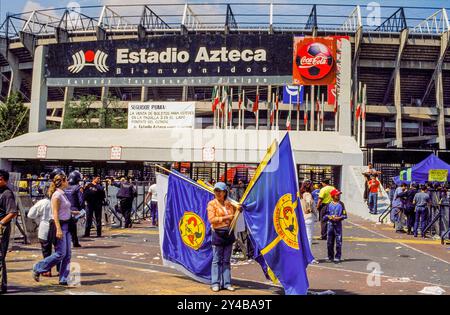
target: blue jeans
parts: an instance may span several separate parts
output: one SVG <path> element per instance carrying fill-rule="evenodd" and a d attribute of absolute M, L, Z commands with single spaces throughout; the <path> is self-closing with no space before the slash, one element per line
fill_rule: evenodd
<path fill-rule="evenodd" d="M 150 206 L 152 221 L 152 225 L 156 225 L 158 222 L 158 216 L 157 201 L 151 201 Z"/>
<path fill-rule="evenodd" d="M 331 261 L 335 258 L 337 259 L 341 259 L 342 253 L 342 222 L 333 222 L 328 221 L 327 226 L 327 247 L 328 257 Z M 335 255 L 334 247 L 336 243 L 336 253 Z"/>
<path fill-rule="evenodd" d="M 377 213 L 377 205 L 378 193 L 369 192 L 369 208 L 371 213 Z"/>
<path fill-rule="evenodd" d="M 414 236 L 417 236 L 418 234 L 419 221 L 420 221 L 421 231 L 422 236 L 424 236 L 424 230 L 426 226 L 426 220 L 427 208 L 425 207 L 421 207 L 417 206 L 416 209 L 415 215 L 414 232 Z"/>
<path fill-rule="evenodd" d="M 230 262 L 232 251 L 233 244 L 226 246 L 217 246 L 213 245 L 213 256 L 211 274 L 211 286 L 219 286 L 219 288 L 226 288 L 231 286 L 231 273 Z"/>
<path fill-rule="evenodd" d="M 59 282 L 67 282 L 69 275 L 70 271 L 71 251 L 71 235 L 68 227 L 68 223 L 62 223 L 61 226 L 63 236 L 61 239 L 57 239 L 55 248 L 55 252 L 51 255 L 40 261 L 34 266 L 34 271 L 39 274 L 50 271 L 54 266 L 60 265 L 59 272 Z"/>

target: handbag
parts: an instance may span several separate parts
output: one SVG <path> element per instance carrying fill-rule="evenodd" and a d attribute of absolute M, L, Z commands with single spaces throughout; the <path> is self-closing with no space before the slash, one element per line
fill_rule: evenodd
<path fill-rule="evenodd" d="M 218 229 L 212 230 L 212 245 L 217 246 L 227 246 L 233 244 L 235 241 L 235 236 L 234 232 L 230 233 L 230 229 L 228 228 L 220 228 L 222 229 Z"/>

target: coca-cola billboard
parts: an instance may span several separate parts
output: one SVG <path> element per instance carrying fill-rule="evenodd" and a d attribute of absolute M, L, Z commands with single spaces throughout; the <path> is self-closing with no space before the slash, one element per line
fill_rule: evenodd
<path fill-rule="evenodd" d="M 322 37 L 318 38 L 310 37 L 294 37 L 293 71 L 293 84 L 297 85 L 324 85 L 335 84 L 336 80 L 336 41 L 331 37 Z"/>

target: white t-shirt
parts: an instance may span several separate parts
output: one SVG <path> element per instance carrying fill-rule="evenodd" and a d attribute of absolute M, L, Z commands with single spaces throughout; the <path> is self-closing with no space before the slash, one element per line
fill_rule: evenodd
<path fill-rule="evenodd" d="M 149 192 L 153 193 L 152 194 L 151 201 L 157 202 L 158 201 L 157 196 L 157 188 L 156 184 L 154 184 L 149 187 Z"/>

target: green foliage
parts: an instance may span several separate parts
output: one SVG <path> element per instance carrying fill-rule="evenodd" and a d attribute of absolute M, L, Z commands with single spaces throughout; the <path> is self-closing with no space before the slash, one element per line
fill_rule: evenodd
<path fill-rule="evenodd" d="M 127 128 L 127 113 L 125 109 L 120 109 L 118 99 L 110 96 L 105 99 L 102 103 L 102 108 L 93 108 L 92 104 L 97 100 L 95 96 L 89 95 L 80 97 L 79 101 L 66 104 L 66 111 L 64 117 L 63 128 L 69 129 L 74 128 Z"/>
<path fill-rule="evenodd" d="M 2 142 L 26 133 L 27 131 L 29 116 L 29 111 L 24 105 L 20 93 L 12 93 L 5 101 L 0 103 L 0 142 Z"/>

